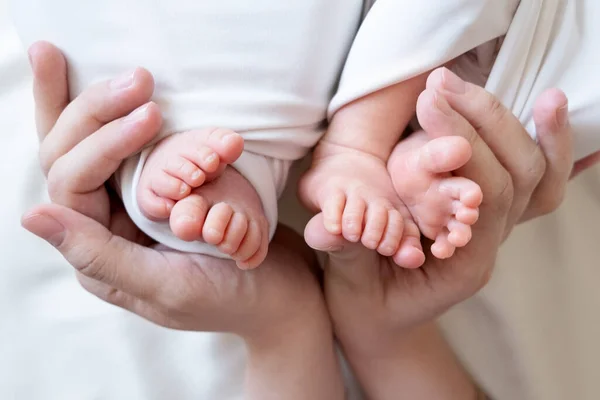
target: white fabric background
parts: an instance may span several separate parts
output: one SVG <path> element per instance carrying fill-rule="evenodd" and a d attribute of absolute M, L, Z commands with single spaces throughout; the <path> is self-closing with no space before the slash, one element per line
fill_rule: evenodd
<path fill-rule="evenodd" d="M 241 397 L 244 352 L 236 338 L 224 335 L 173 332 L 153 326 L 137 317 L 101 302 L 79 287 L 70 268 L 50 247 L 19 227 L 19 217 L 29 206 L 46 200 L 44 182 L 37 164 L 37 143 L 34 131 L 29 74 L 25 54 L 7 20 L 7 0 L 0 0 L 0 134 L 4 145 L 0 147 L 0 176 L 4 184 L 0 205 L 0 399 L 80 400 L 85 399 L 134 400 L 193 399 L 236 399 Z M 504 248 L 493 281 L 480 295 L 453 310 L 444 320 L 445 330 L 464 362 L 495 398 L 514 400 L 524 399 L 559 400 L 569 399 L 594 400 L 600 397 L 600 343 L 600 295 L 597 288 L 600 276 L 597 228 L 600 224 L 600 172 L 597 168 L 572 183 L 567 201 L 559 213 L 519 228 Z M 287 204 L 281 213 L 298 221 L 304 214 Z"/>

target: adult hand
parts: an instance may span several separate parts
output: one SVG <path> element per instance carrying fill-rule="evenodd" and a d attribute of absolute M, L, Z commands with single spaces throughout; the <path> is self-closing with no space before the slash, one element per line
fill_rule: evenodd
<path fill-rule="evenodd" d="M 438 69 L 431 74 L 425 91 L 419 98 L 417 115 L 428 136 L 461 135 L 471 143 L 473 151 L 471 161 L 455 174 L 478 182 L 483 192 L 483 202 L 480 207 L 480 219 L 473 227 L 473 237 L 470 243 L 449 259 L 439 260 L 429 254 L 423 267 L 413 270 L 400 268 L 390 259 L 326 232 L 320 214 L 308 223 L 304 236 L 311 247 L 328 252 L 325 274 L 325 293 L 336 333 L 358 376 L 377 376 L 375 385 L 362 381 L 372 398 L 380 397 L 390 385 L 408 372 L 414 379 L 414 369 L 401 371 L 402 362 L 393 355 L 398 343 L 415 329 L 434 319 L 450 307 L 474 294 L 487 283 L 490 278 L 500 244 L 518 221 L 549 212 L 560 204 L 571 169 L 571 134 L 565 111 L 566 99 L 561 92 L 554 90 L 546 92 L 535 106 L 535 117 L 540 146 L 532 140 L 517 119 L 490 95 L 481 88 L 465 83 L 446 69 Z M 415 394 L 412 398 L 442 398 L 432 394 L 433 387 L 422 387 L 421 397 Z M 387 376 L 382 369 L 386 359 L 390 361 L 390 367 L 396 374 Z"/>
<path fill-rule="evenodd" d="M 133 312 L 157 324 L 174 329 L 229 332 L 242 336 L 248 349 L 247 397 L 263 399 L 287 397 L 296 398 L 334 399 L 343 397 L 343 388 L 333 344 L 330 323 L 320 287 L 311 267 L 315 265 L 314 255 L 296 234 L 284 227 L 279 227 L 271 244 L 269 254 L 259 269 L 242 272 L 232 260 L 227 262 L 203 255 L 180 253 L 154 244 L 134 226 L 118 200 L 108 192 L 105 185 L 124 159 L 136 153 L 159 132 L 161 121 L 159 108 L 149 100 L 153 91 L 153 79 L 149 72 L 140 68 L 122 78 L 93 85 L 69 103 L 65 60 L 59 50 L 47 43 L 37 43 L 29 50 L 33 70 L 38 132 L 41 142 L 40 156 L 43 169 L 48 177 L 48 188 L 53 204 L 38 206 L 23 216 L 22 223 L 25 228 L 52 244 L 76 270 L 82 286 L 103 300 Z"/>
<path fill-rule="evenodd" d="M 312 259 L 295 237 L 283 229 L 278 235 L 265 266 L 254 273 L 244 274 L 233 266 L 217 269 L 213 258 L 181 253 L 150 245 L 151 241 L 139 231 L 127 216 L 118 200 L 107 191 L 106 183 L 124 159 L 135 153 L 155 137 L 161 127 L 161 117 L 157 105 L 150 101 L 155 86 L 150 72 L 140 68 L 118 79 L 94 85 L 69 102 L 65 60 L 59 50 L 47 43 L 37 43 L 29 50 L 33 69 L 37 127 L 40 140 L 40 157 L 43 170 L 48 177 L 48 190 L 53 204 L 38 206 L 26 214 L 22 220 L 24 227 L 54 245 L 76 270 L 80 281 L 86 289 L 106 301 L 134 312 L 158 324 L 175 329 L 241 332 L 288 319 L 289 310 L 276 310 L 284 298 L 293 303 L 299 301 L 317 304 L 320 296 L 316 280 L 306 264 Z M 292 253 L 283 251 L 280 239 L 296 250 Z"/>

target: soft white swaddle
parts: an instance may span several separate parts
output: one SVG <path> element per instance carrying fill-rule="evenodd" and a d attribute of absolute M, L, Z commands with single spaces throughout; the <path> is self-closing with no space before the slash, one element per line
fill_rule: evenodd
<path fill-rule="evenodd" d="M 533 103 L 545 89 L 556 87 L 566 91 L 570 104 L 570 119 L 575 132 L 575 157 L 579 159 L 600 149 L 600 83 L 596 71 L 600 58 L 596 41 L 600 42 L 600 25 L 596 23 L 600 15 L 600 2 L 591 0 L 474 0 L 416 1 L 377 0 L 360 28 L 345 65 L 338 91 L 330 106 L 329 115 L 348 102 L 387 86 L 400 82 L 456 59 L 452 67 L 461 77 L 484 86 L 495 95 L 515 114 L 534 138 Z M 501 49 L 497 52 L 498 40 L 505 35 Z"/>

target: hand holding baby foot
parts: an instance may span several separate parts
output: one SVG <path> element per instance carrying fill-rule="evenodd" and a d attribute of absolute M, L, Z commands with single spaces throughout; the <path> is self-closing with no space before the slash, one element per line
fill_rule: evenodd
<path fill-rule="evenodd" d="M 373 155 L 323 141 L 315 150 L 312 167 L 302 179 L 299 188 L 299 196 L 306 206 L 313 210 L 322 212 L 324 228 L 332 235 L 341 235 L 350 242 L 355 243 L 360 241 L 366 247 L 377 251 L 384 256 L 393 256 L 398 265 L 410 268 L 416 268 L 422 264 L 424 257 L 421 247 L 418 230 L 406 208 L 395 193 L 384 162 Z"/>

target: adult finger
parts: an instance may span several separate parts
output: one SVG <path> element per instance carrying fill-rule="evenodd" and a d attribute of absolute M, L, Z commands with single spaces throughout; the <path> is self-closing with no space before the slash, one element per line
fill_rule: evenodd
<path fill-rule="evenodd" d="M 481 87 L 464 81 L 446 68 L 440 68 L 431 73 L 427 83 L 428 88 L 434 88 L 444 95 L 451 107 L 464 117 L 475 129 L 510 175 L 513 183 L 514 194 L 509 221 L 515 221 L 521 216 L 530 200 L 531 195 L 541 179 L 546 169 L 546 160 L 540 148 L 525 131 L 520 121 L 491 94 Z"/>
<path fill-rule="evenodd" d="M 70 208 L 96 220 L 107 227 L 110 220 L 108 194 L 105 189 L 105 184 L 125 159 L 136 153 L 156 136 L 161 124 L 161 118 L 157 106 L 153 103 L 148 103 L 126 118 L 120 119 L 106 125 L 92 135 L 86 138 L 73 149 L 55 162 L 48 175 L 48 192 L 53 202 Z"/>
<path fill-rule="evenodd" d="M 142 300 L 151 299 L 162 293 L 164 285 L 168 284 L 173 278 L 166 260 L 155 250 L 135 244 L 113 234 L 98 222 L 68 208 L 53 204 L 37 206 L 21 218 L 23 227 L 53 245 L 80 274 L 97 281 Z"/>
<path fill-rule="evenodd" d="M 107 123 L 124 116 L 150 100 L 154 89 L 154 83 L 152 75 L 146 69 L 138 68 L 133 71 L 111 81 L 101 82 L 91 86 L 71 102 L 62 113 L 50 131 L 44 139 L 40 148 L 40 160 L 44 172 L 48 173 L 53 163 L 60 157 L 71 150 L 75 145 Z"/>
<path fill-rule="evenodd" d="M 53 165 L 49 173 L 49 191 L 51 195 L 77 193 L 87 193 L 101 187 L 117 169 L 124 160 L 137 152 L 155 137 L 160 129 L 162 120 L 158 106 L 154 103 L 150 102 L 134 111 L 128 116 L 114 121 L 104 126 L 93 134 L 85 138 L 70 151 L 58 159 Z"/>
<path fill-rule="evenodd" d="M 582 172 L 595 165 L 600 163 L 600 151 L 592 154 L 578 161 L 574 164 L 570 179 L 572 179 L 578 175 Z"/>
<path fill-rule="evenodd" d="M 50 43 L 41 41 L 33 44 L 28 51 L 30 63 L 33 74 L 33 89 L 35 104 L 35 112 L 38 137 L 41 141 L 48 134 L 69 102 L 69 93 L 67 73 L 67 65 L 65 59 L 60 50 Z"/>
<path fill-rule="evenodd" d="M 534 117 L 538 141 L 546 160 L 546 168 L 543 176 L 533 193 L 524 215 L 519 219 L 522 221 L 537 217 L 554 211 L 563 202 L 567 183 L 573 167 L 573 137 L 568 118 L 568 100 L 562 91 L 555 89 L 550 89 L 542 94 L 535 104 L 534 111 Z"/>

